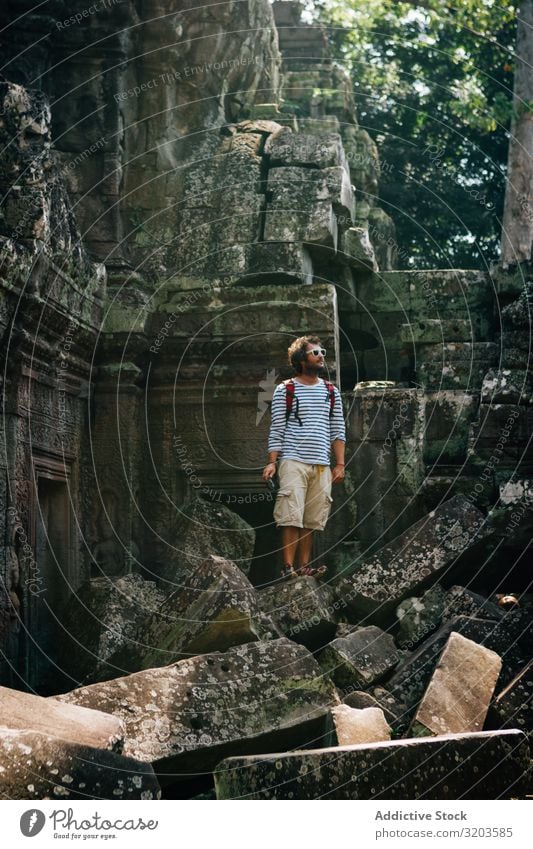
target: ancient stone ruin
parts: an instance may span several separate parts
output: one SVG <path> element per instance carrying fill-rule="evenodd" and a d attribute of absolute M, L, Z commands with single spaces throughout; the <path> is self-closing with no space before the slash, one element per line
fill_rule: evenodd
<path fill-rule="evenodd" d="M 401 252 L 390 215 L 379 204 L 380 167 L 376 144 L 359 124 L 349 76 L 333 62 L 325 31 L 302 21 L 299 2 L 258 0 L 205 6 L 187 0 L 109 3 L 93 14 L 78 0 L 22 16 L 2 9 L 5 63 L 0 89 L 0 263 L 3 403 L 0 508 L 4 528 L 0 553 L 0 786 L 6 798 L 426 798 L 524 798 L 531 790 L 533 608 L 527 554 L 533 522 L 532 380 L 528 365 L 533 282 L 515 270 L 396 270 Z M 273 497 L 262 481 L 272 389 L 289 374 L 285 351 L 295 335 L 318 333 L 328 351 L 328 375 L 342 390 L 348 431 L 346 480 L 336 489 L 331 519 L 314 552 L 329 568 L 325 582 L 305 577 L 279 584 L 279 542 L 272 520 Z"/>

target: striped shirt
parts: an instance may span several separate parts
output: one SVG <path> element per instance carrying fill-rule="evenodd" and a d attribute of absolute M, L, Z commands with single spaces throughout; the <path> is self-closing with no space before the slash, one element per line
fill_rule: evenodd
<path fill-rule="evenodd" d="M 330 457 L 331 443 L 336 440 L 346 441 L 345 428 L 341 397 L 338 389 L 334 386 L 335 400 L 333 414 L 330 419 L 330 397 L 324 381 L 320 378 L 318 383 L 313 385 L 304 385 L 295 380 L 295 390 L 289 419 L 286 423 L 286 388 L 284 383 L 279 384 L 274 391 L 272 402 L 272 415 L 268 446 L 268 451 L 278 451 L 280 458 L 297 460 L 304 463 L 324 465 L 329 465 Z"/>

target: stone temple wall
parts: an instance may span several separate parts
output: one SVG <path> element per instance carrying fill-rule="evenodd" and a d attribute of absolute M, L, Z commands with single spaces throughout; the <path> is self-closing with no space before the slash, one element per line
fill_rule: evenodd
<path fill-rule="evenodd" d="M 330 58 L 325 33 L 300 21 L 300 3 L 259 0 L 199 7 L 189 0 L 109 3 L 94 15 L 79 1 L 54 3 L 53 15 L 30 12 L 17 24 L 18 2 L 9 3 L 0 15 L 11 36 L 6 42 L 8 83 L 1 83 L 0 133 L 7 152 L 0 167 L 3 202 L 0 220 L 3 354 L 3 438 L 1 505 L 6 531 L 1 552 L 0 638 L 3 648 L 2 680 L 12 685 L 50 689 L 64 611 L 73 590 L 101 573 L 116 579 L 130 571 L 171 583 L 185 558 L 183 514 L 202 496 L 215 526 L 223 504 L 255 528 L 256 561 L 250 574 L 256 585 L 274 577 L 278 555 L 269 499 L 260 478 L 268 428 L 268 402 L 275 384 L 289 374 L 285 360 L 289 340 L 304 332 L 318 332 L 328 350 L 329 377 L 342 387 L 349 428 L 347 479 L 336 491 L 332 519 L 316 548 L 334 570 L 349 567 L 396 536 L 450 496 L 462 493 L 492 513 L 484 552 L 518 550 L 529 530 L 525 520 L 509 539 L 501 530 L 514 503 L 530 504 L 531 381 L 527 369 L 529 329 L 523 283 L 513 276 L 465 270 L 393 271 L 398 247 L 392 221 L 379 206 L 379 162 L 374 142 L 358 125 L 349 78 Z"/>

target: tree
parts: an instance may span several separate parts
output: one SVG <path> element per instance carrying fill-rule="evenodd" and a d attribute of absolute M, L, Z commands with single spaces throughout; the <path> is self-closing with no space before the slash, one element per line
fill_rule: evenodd
<path fill-rule="evenodd" d="M 507 136 L 512 110 L 513 49 L 516 27 L 514 6 L 499 6 L 492 0 L 458 0 L 453 7 L 438 0 L 395 2 L 388 0 L 329 0 L 312 4 L 315 16 L 327 27 L 337 60 L 350 70 L 357 95 L 359 122 L 377 141 L 383 168 L 379 202 L 394 218 L 403 255 L 410 254 L 407 264 L 416 267 L 483 267 L 499 257 L 508 140 Z"/>
<path fill-rule="evenodd" d="M 533 227 L 533 30 L 533 0 L 523 0 L 518 15 L 516 50 L 516 66 L 514 84 L 513 111 L 509 147 L 508 166 L 502 234 L 502 264 L 504 268 L 517 263 L 530 261 L 532 257 Z"/>

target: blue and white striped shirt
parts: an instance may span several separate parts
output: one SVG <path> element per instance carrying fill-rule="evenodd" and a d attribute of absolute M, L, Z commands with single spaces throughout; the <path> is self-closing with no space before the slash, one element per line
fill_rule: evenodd
<path fill-rule="evenodd" d="M 345 428 L 341 397 L 338 389 L 334 386 L 335 400 L 333 414 L 330 419 L 330 397 L 325 382 L 321 379 L 315 385 L 303 385 L 296 378 L 294 395 L 289 421 L 286 423 L 286 387 L 284 383 L 279 384 L 274 391 L 272 402 L 272 415 L 268 446 L 268 451 L 280 451 L 279 458 L 297 460 L 304 463 L 324 465 L 329 465 L 330 457 L 331 443 L 336 440 L 346 441 Z"/>

